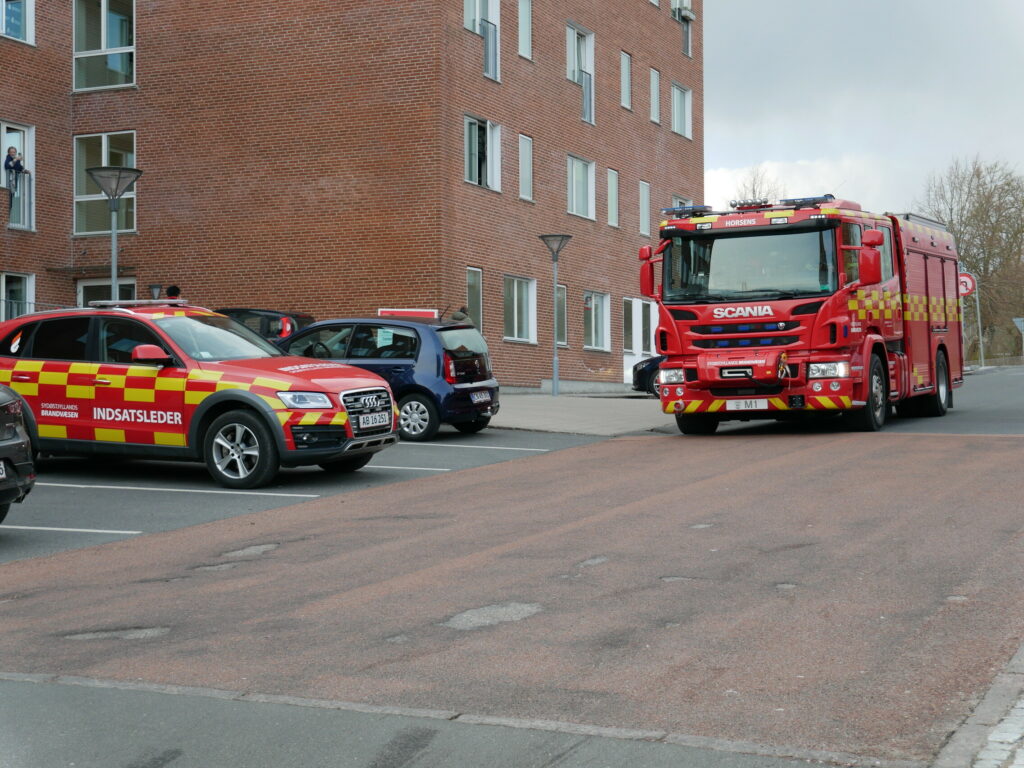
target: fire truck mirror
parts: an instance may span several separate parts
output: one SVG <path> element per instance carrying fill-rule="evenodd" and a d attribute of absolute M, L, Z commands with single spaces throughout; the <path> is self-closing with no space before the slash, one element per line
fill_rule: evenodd
<path fill-rule="evenodd" d="M 861 245 L 874 248 L 882 245 L 884 241 L 883 233 L 881 231 L 873 229 L 868 229 L 863 232 Z"/>
<path fill-rule="evenodd" d="M 649 261 L 652 257 L 653 254 L 651 246 L 646 245 L 639 248 L 639 259 L 642 261 Z"/>
<path fill-rule="evenodd" d="M 139 363 L 163 365 L 169 365 L 172 361 L 168 353 L 155 344 L 140 344 L 133 348 L 131 354 L 132 363 Z"/>
<path fill-rule="evenodd" d="M 647 298 L 657 298 L 654 293 L 654 265 L 649 260 L 642 263 L 640 270 L 640 291 L 641 295 Z"/>
<path fill-rule="evenodd" d="M 871 247 L 862 247 L 859 258 L 859 281 L 861 285 L 874 285 L 880 283 L 882 279 L 881 266 L 881 255 L 878 249 Z"/>

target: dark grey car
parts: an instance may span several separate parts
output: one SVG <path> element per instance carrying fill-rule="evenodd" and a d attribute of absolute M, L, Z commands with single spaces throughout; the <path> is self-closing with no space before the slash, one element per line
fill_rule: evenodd
<path fill-rule="evenodd" d="M 0 385 L 0 523 L 4 520 L 9 511 L 11 503 L 20 503 L 33 487 L 35 480 L 35 471 L 32 457 L 33 453 L 29 437 L 25 425 L 23 410 L 23 402 L 16 393 L 4 385 Z"/>

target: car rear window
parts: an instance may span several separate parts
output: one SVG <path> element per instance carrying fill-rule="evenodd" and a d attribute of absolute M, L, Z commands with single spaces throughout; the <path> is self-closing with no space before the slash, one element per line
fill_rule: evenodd
<path fill-rule="evenodd" d="M 485 340 L 476 328 L 464 327 L 466 328 L 456 328 L 438 329 L 438 333 L 441 339 L 443 347 L 456 359 L 473 357 L 488 354 L 488 348 Z"/>
<path fill-rule="evenodd" d="M 90 322 L 90 316 L 81 316 L 41 321 L 32 341 L 31 357 L 40 359 L 75 361 L 84 361 L 89 359 L 86 355 Z"/>

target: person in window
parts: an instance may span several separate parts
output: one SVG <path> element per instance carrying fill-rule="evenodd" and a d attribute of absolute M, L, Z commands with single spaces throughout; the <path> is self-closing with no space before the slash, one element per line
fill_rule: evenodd
<path fill-rule="evenodd" d="M 13 203 L 14 197 L 17 192 L 21 174 L 29 175 L 31 173 L 24 167 L 22 156 L 13 145 L 12 146 L 7 149 L 7 155 L 4 161 L 4 168 L 7 186 L 9 194 L 9 210 L 13 209 Z"/>
<path fill-rule="evenodd" d="M 166 294 L 168 299 L 180 299 L 181 290 L 179 286 L 175 285 L 169 285 L 166 290 Z"/>

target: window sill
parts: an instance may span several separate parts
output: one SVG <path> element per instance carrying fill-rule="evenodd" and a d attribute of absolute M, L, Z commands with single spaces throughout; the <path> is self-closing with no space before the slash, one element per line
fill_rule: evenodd
<path fill-rule="evenodd" d="M 597 352 L 609 354 L 612 352 L 609 348 L 601 348 L 584 345 L 583 350 L 587 352 Z"/>
<path fill-rule="evenodd" d="M 596 217 L 594 216 L 579 214 L 572 211 L 567 211 L 568 214 L 572 216 L 590 221 L 596 221 Z"/>
<path fill-rule="evenodd" d="M 537 346 L 537 342 L 535 340 L 523 339 L 508 337 L 503 337 L 502 341 L 515 344 Z"/>
<path fill-rule="evenodd" d="M 72 239 L 78 239 L 92 237 L 110 237 L 110 231 L 106 231 L 104 232 L 72 233 Z M 118 236 L 131 235 L 138 235 L 138 230 L 134 229 L 132 230 L 118 230 Z"/>
<path fill-rule="evenodd" d="M 82 94 L 121 90 L 139 90 L 138 83 L 129 83 L 131 84 L 126 84 L 107 86 L 100 86 L 94 87 L 73 89 L 73 95 Z"/>
<path fill-rule="evenodd" d="M 36 48 L 38 47 L 34 41 L 30 41 L 7 35 L 3 34 L 0 34 L 0 40 L 7 40 L 25 45 L 31 47 Z"/>
<path fill-rule="evenodd" d="M 501 188 L 493 188 L 483 185 L 464 179 L 464 183 L 475 188 L 494 193 L 501 194 Z"/>

